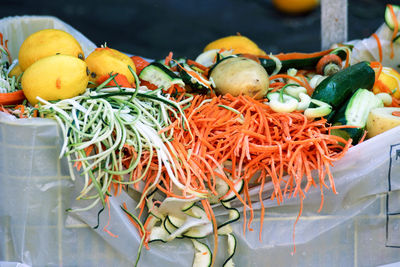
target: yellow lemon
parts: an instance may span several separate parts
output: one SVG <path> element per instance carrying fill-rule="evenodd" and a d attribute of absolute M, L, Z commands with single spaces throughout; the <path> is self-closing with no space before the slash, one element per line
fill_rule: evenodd
<path fill-rule="evenodd" d="M 292 14 L 296 14 L 308 12 L 312 10 L 318 6 L 320 2 L 320 0 L 273 0 L 273 5 L 280 11 L 286 13 Z"/>
<path fill-rule="evenodd" d="M 23 91 L 26 97 L 31 104 L 34 105 L 39 101 L 35 98 L 38 96 L 46 100 L 58 100 L 70 98 L 81 94 L 85 92 L 89 79 L 89 73 L 86 62 L 75 57 L 67 55 L 55 55 L 40 59 L 26 69 L 22 77 L 21 83 Z"/>
<path fill-rule="evenodd" d="M 395 98 L 400 99 L 400 75 L 397 71 L 392 68 L 388 67 L 384 67 L 383 66 L 382 71 L 377 80 L 373 88 L 373 91 L 375 94 L 383 92 L 392 94 Z"/>
<path fill-rule="evenodd" d="M 260 55 L 264 55 L 266 54 L 263 50 L 258 47 L 258 45 L 248 38 L 244 36 L 238 35 L 236 36 L 229 36 L 218 39 L 210 43 L 204 48 L 204 52 L 207 51 L 215 49 L 219 49 L 232 50 L 234 54 L 250 54 L 260 56 Z"/>
<path fill-rule="evenodd" d="M 135 73 L 136 70 L 135 65 L 132 59 L 127 55 L 109 47 L 103 48 L 97 48 L 86 58 L 86 62 L 91 73 L 90 76 L 90 81 L 97 83 L 97 79 L 105 75 L 109 75 L 111 73 L 115 74 L 118 73 L 124 75 L 128 80 L 130 84 L 134 83 L 135 79 L 128 67 L 129 65 Z"/>
<path fill-rule="evenodd" d="M 17 78 L 17 76 L 18 78 L 20 74 L 23 73 L 23 72 L 19 64 L 17 64 L 17 66 L 16 64 L 10 72 L 9 71 L 8 77 L 10 77 L 10 78 L 14 76 Z"/>
<path fill-rule="evenodd" d="M 22 44 L 20 48 L 18 58 L 22 71 L 23 71 L 36 61 L 42 58 L 49 56 L 58 54 L 69 55 L 74 56 L 83 60 L 84 60 L 84 54 L 82 49 L 78 41 L 70 34 L 64 31 L 55 29 L 46 29 L 34 33 L 27 37 Z"/>

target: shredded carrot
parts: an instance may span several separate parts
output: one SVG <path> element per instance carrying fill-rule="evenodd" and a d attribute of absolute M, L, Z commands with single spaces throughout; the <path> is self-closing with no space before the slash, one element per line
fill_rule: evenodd
<path fill-rule="evenodd" d="M 383 67 L 383 65 L 379 62 L 371 62 L 370 64 L 371 68 L 375 69 L 373 70 L 377 69 L 375 73 L 375 84 L 373 85 L 377 85 L 377 82 L 381 82 L 383 84 L 382 82 L 378 80 L 379 77 L 382 71 Z"/>
<path fill-rule="evenodd" d="M 170 63 L 173 57 L 173 52 L 169 52 L 168 56 L 165 58 L 164 64 L 168 66 Z"/>
<path fill-rule="evenodd" d="M 375 33 L 373 33 L 372 36 L 376 41 L 378 49 L 379 57 L 379 62 L 382 63 L 383 55 L 382 51 L 382 47 L 381 42 L 377 34 Z"/>
<path fill-rule="evenodd" d="M 211 266 L 214 266 L 215 260 L 217 255 L 218 247 L 218 229 L 216 219 L 212 209 L 208 200 L 204 199 L 200 201 L 201 202 L 207 215 L 211 221 L 213 226 L 214 242 L 214 247 L 213 251 L 212 256 Z"/>
<path fill-rule="evenodd" d="M 329 49 L 327 50 L 321 51 L 313 53 L 283 53 L 275 55 L 279 60 L 284 61 L 282 60 L 301 59 L 305 59 L 317 57 L 321 57 L 325 55 L 330 53 L 333 49 Z M 267 55 L 263 56 L 259 56 L 259 58 L 265 58 L 269 59 L 271 58 Z"/>
<path fill-rule="evenodd" d="M 107 203 L 108 213 L 108 218 L 106 226 L 104 226 L 103 231 L 104 231 L 110 235 L 111 236 L 115 238 L 118 238 L 118 235 L 113 234 L 112 232 L 108 230 L 108 228 L 110 221 L 111 216 L 110 213 L 110 201 L 108 196 L 106 196 L 105 199 L 106 205 Z"/>

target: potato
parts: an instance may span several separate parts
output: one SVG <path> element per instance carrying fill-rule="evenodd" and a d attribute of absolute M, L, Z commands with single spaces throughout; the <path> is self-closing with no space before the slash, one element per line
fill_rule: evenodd
<path fill-rule="evenodd" d="M 367 137 L 370 138 L 382 133 L 395 127 L 400 125 L 400 117 L 392 115 L 393 112 L 400 112 L 400 108 L 382 107 L 384 108 L 375 108 L 370 111 L 366 125 L 367 132 Z"/>
<path fill-rule="evenodd" d="M 269 79 L 268 74 L 264 68 L 260 64 L 253 60 L 243 57 L 233 57 L 225 59 L 216 65 L 211 72 L 210 77 L 213 81 L 215 85 L 215 91 L 219 94 L 230 94 L 234 96 L 237 96 L 241 94 L 250 96 L 259 99 L 264 97 L 268 91 L 269 85 Z"/>

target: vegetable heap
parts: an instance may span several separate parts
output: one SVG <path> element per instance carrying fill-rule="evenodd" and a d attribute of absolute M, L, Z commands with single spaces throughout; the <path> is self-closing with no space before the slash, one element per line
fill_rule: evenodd
<path fill-rule="evenodd" d="M 288 197 L 299 197 L 301 203 L 299 217 L 302 212 L 302 203 L 311 187 L 317 187 L 321 192 L 321 210 L 323 206 L 324 189 L 330 189 L 336 194 L 334 178 L 330 170 L 333 163 L 343 157 L 350 147 L 363 141 L 366 136 L 367 120 L 371 110 L 399 105 L 395 92 L 383 92 L 375 88 L 386 88 L 385 82 L 379 79 L 384 71 L 381 62 L 364 62 L 350 64 L 351 47 L 344 44 L 332 49 L 309 54 L 297 53 L 267 55 L 248 39 L 239 36 L 214 43 L 195 59 L 173 58 L 172 52 L 164 59 L 149 62 L 138 56 L 130 57 L 106 46 L 96 49 L 85 61 L 87 86 L 83 93 L 75 92 L 75 96 L 54 98 L 54 92 L 44 94 L 35 90 L 35 98 L 19 105 L 4 102 L 1 110 L 23 118 L 36 117 L 54 118 L 62 128 L 63 142 L 60 157 L 65 156 L 69 159 L 72 179 L 83 179 L 83 187 L 77 199 L 86 200 L 87 206 L 69 212 L 78 212 L 94 208 L 102 210 L 109 207 L 110 197 L 118 198 L 122 190 L 134 191 L 137 197 L 137 207 L 129 207 L 125 202 L 120 207 L 138 230 L 141 241 L 136 263 L 138 263 L 142 246 L 148 247 L 151 242 L 167 242 L 177 238 L 190 238 L 196 251 L 192 266 L 210 266 L 215 263 L 220 235 L 226 238 L 228 251 L 224 266 L 234 266 L 234 256 L 237 242 L 231 224 L 243 217 L 243 227 L 250 230 L 255 208 L 260 211 L 260 240 L 265 211 L 264 200 L 269 199 L 282 203 Z M 12 87 L 20 87 L 19 78 L 3 76 L 4 69 L 11 73 L 11 59 L 7 57 L 7 63 L 2 63 L 1 81 Z M 50 56 L 62 60 L 58 55 L 46 55 L 44 59 L 39 59 L 26 69 L 24 73 L 45 65 Z M 54 86 L 64 86 L 66 81 L 54 74 Z M 21 85 L 23 91 L 32 95 L 32 85 L 28 82 Z M 212 251 L 203 239 L 214 236 Z M 216 216 L 214 211 L 217 207 L 226 211 L 220 216 Z M 230 42 L 240 42 L 240 51 L 235 51 L 235 44 Z M 73 60 L 85 60 L 80 54 Z M 112 231 L 104 227 L 104 231 L 113 236 Z M 9 56 L 6 49 L 1 49 L 4 56 Z M 81 174 L 75 176 L 73 167 Z M 246 52 L 246 43 L 252 48 Z"/>

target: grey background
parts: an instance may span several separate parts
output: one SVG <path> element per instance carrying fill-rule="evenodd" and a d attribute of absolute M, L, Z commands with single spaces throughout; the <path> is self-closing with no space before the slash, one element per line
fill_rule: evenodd
<path fill-rule="evenodd" d="M 99 46 L 106 42 L 111 47 L 129 53 L 157 59 L 165 57 L 172 50 L 177 57 L 183 56 L 193 58 L 199 54 L 206 44 L 218 38 L 239 33 L 253 40 L 268 53 L 289 52 L 312 52 L 320 50 L 320 8 L 308 13 L 294 16 L 280 13 L 273 6 L 271 0 L 215 0 L 189 1 L 175 0 L 123 0 L 103 1 L 86 0 L 52 1 L 38 0 L 34 1 L 16 0 L 1 0 L 0 17 L 29 14 L 30 15 L 50 15 L 55 16 L 71 25 Z M 383 22 L 384 9 L 387 3 L 400 4 L 400 0 L 387 1 L 383 0 L 348 0 L 349 26 L 349 40 L 365 38 L 374 32 Z"/>

